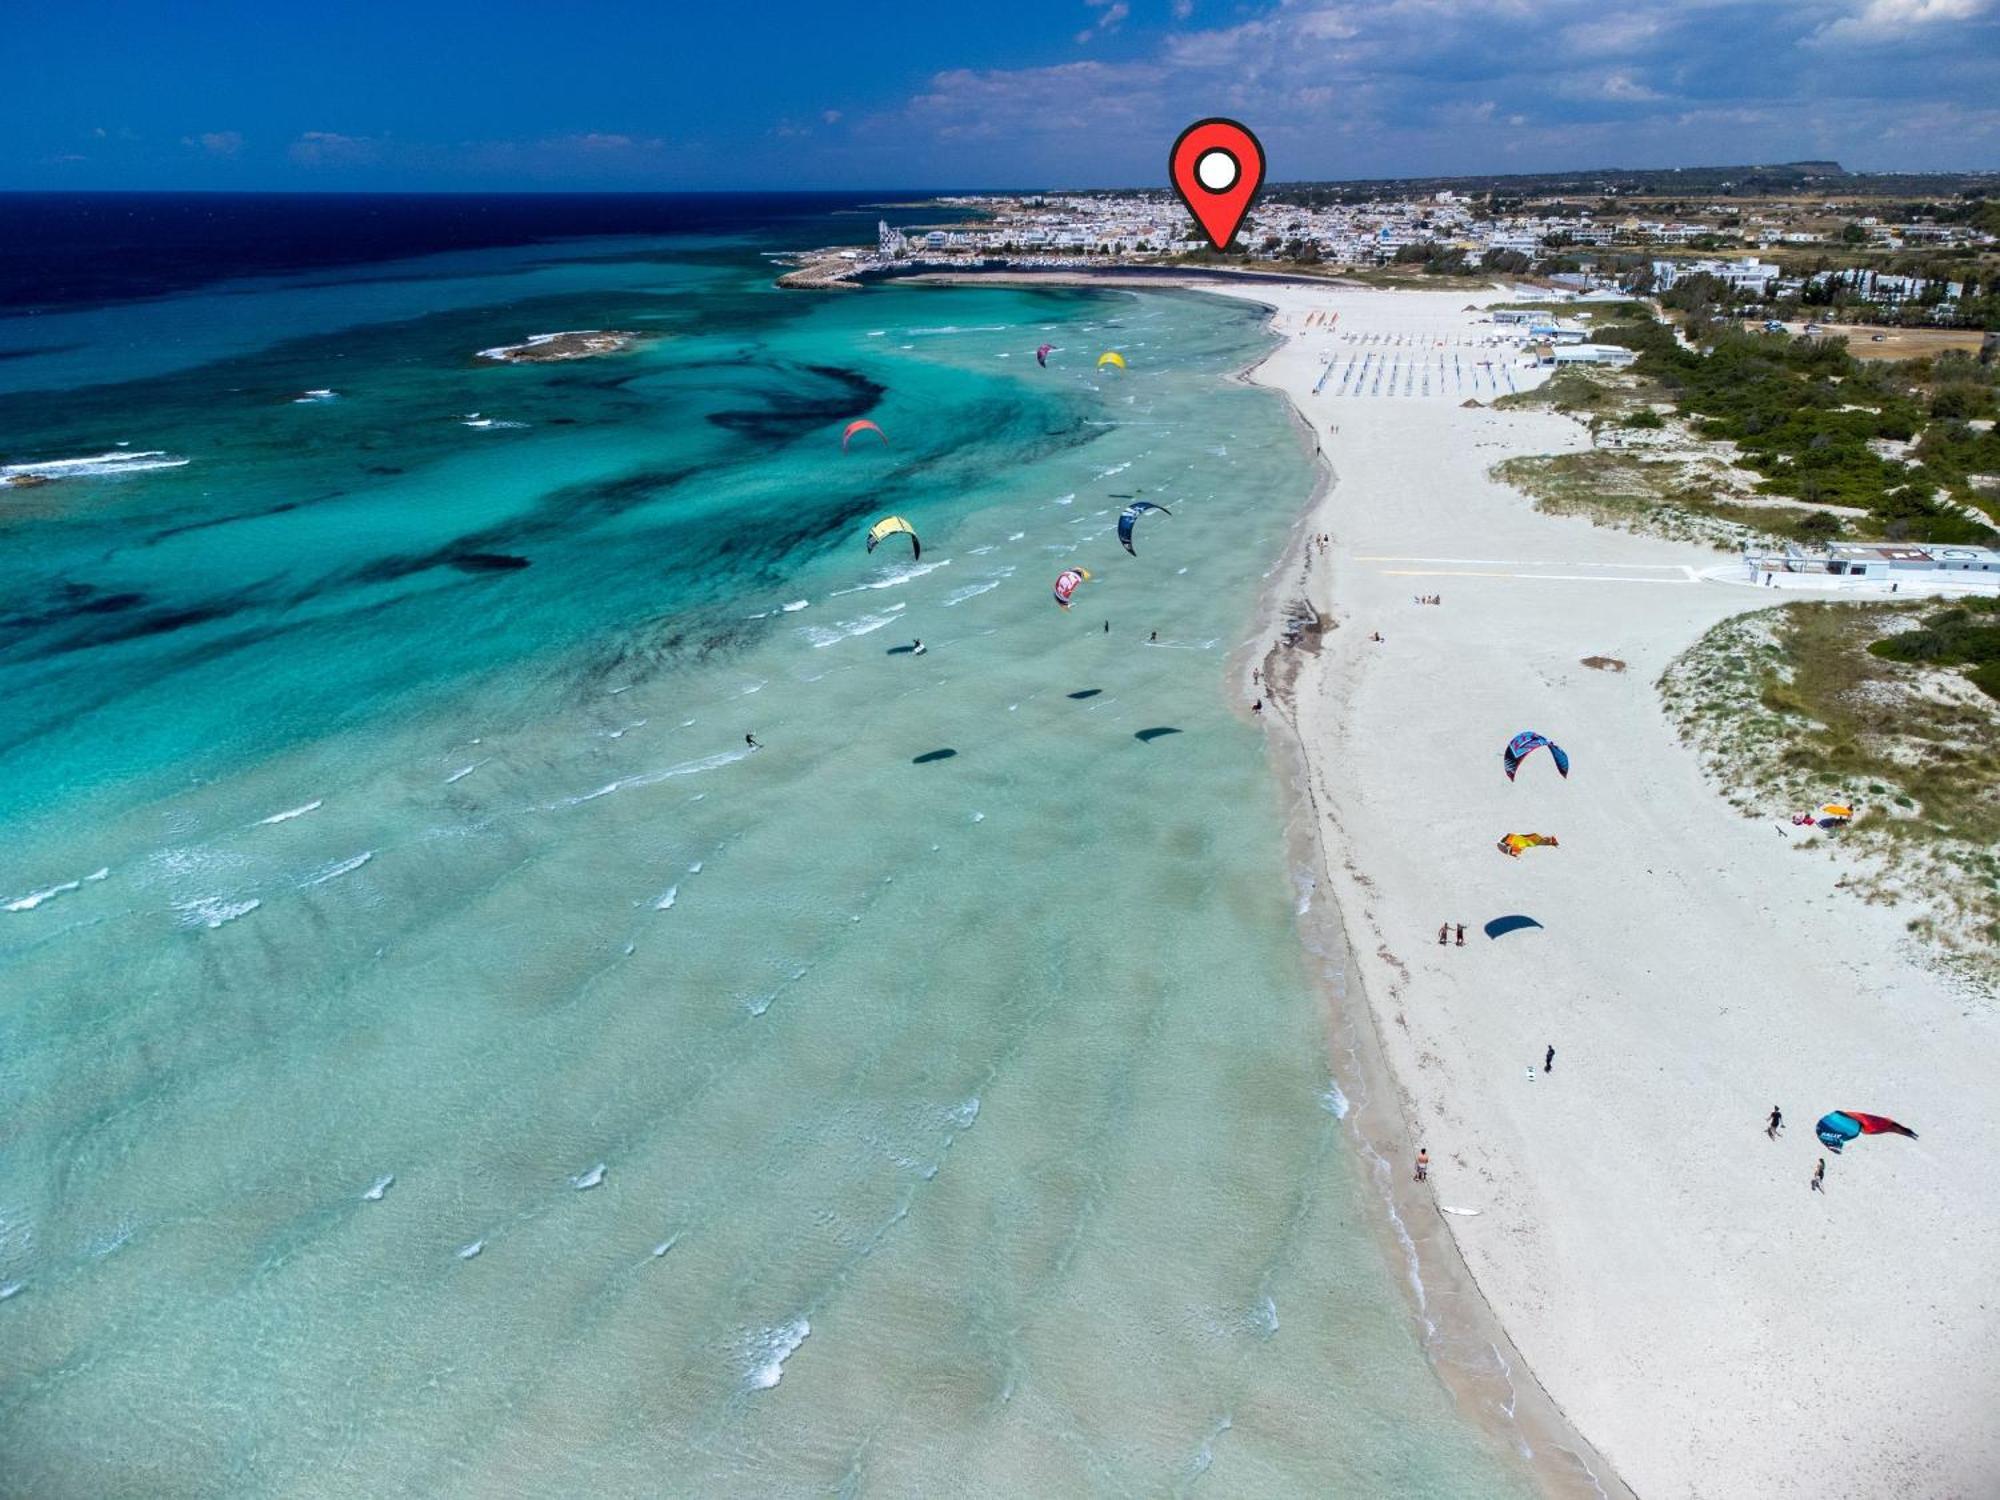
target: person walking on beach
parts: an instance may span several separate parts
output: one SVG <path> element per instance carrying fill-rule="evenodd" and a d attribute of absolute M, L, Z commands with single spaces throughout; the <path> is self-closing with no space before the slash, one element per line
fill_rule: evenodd
<path fill-rule="evenodd" d="M 1415 1163 L 1414 1180 L 1418 1182 L 1423 1182 L 1427 1180 L 1429 1161 L 1427 1149 L 1420 1147 Z"/>
<path fill-rule="evenodd" d="M 1555 1049 L 1551 1043 L 1546 1047 L 1544 1065 L 1544 1074 L 1552 1072 L 1553 1059 L 1555 1055 Z"/>
<path fill-rule="evenodd" d="M 1780 1106 L 1774 1105 L 1771 1111 L 1767 1124 L 1767 1137 L 1774 1141 L 1784 1122 Z"/>
<path fill-rule="evenodd" d="M 1441 924 L 1438 935 L 1438 944 L 1441 946 L 1447 945 L 1451 923 L 1447 923 Z"/>
<path fill-rule="evenodd" d="M 1824 1193 L 1823 1184 L 1826 1166 L 1825 1159 L 1820 1156 L 1810 1183 L 1812 1191 Z"/>

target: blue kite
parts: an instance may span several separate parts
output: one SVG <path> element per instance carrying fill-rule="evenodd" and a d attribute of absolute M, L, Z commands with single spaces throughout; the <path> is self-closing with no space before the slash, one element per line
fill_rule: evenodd
<path fill-rule="evenodd" d="M 1565 780 L 1569 773 L 1569 758 L 1563 749 L 1538 731 L 1524 730 L 1513 737 L 1503 751 L 1503 767 L 1508 780 L 1513 781 L 1519 768 L 1528 755 L 1538 748 L 1547 748 L 1560 774 Z"/>
<path fill-rule="evenodd" d="M 1137 556 L 1132 542 L 1134 524 L 1142 513 L 1156 511 L 1169 516 L 1173 513 L 1163 506 L 1150 502 L 1138 501 L 1122 510 L 1116 530 L 1120 541 L 1129 554 Z"/>

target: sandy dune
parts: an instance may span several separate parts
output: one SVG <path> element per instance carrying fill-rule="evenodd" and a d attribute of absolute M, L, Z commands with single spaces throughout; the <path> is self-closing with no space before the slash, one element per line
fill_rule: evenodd
<path fill-rule="evenodd" d="M 1339 371 L 1315 397 L 1324 353 L 1354 354 L 1346 333 L 1402 334 L 1401 357 L 1486 357 L 1447 342 L 1480 335 L 1464 293 L 1390 293 L 1288 285 L 1236 293 L 1274 306 L 1287 343 L 1252 378 L 1287 392 L 1322 441 L 1338 481 L 1305 529 L 1335 538 L 1302 585 L 1332 624 L 1295 695 L 1334 893 L 1411 1135 L 1432 1153 L 1435 1202 L 1481 1210 L 1444 1219 L 1480 1288 L 1547 1393 L 1633 1490 L 1648 1497 L 1992 1496 L 2000 1492 L 2000 1016 L 1992 1000 L 1956 989 L 1907 950 L 1902 916 L 1836 889 L 1843 870 L 1829 855 L 1795 848 L 1780 808 L 1752 821 L 1728 808 L 1662 717 L 1655 684 L 1664 665 L 1717 620 L 1770 598 L 1693 576 L 1719 555 L 1544 516 L 1485 474 L 1500 457 L 1581 446 L 1578 425 L 1556 417 L 1463 408 L 1464 389 L 1426 397 L 1338 393 Z M 1865 1138 L 1829 1161 L 1825 1194 L 1810 1191 L 1816 1118 L 1837 1107 L 1891 1114 L 1922 1138 Z M 1498 752 L 1523 727 L 1548 732 L 1575 760 L 1567 784 L 1540 755 L 1509 785 Z M 1508 831 L 1554 832 L 1561 846 L 1503 858 L 1494 841 Z M 1483 924 L 1513 914 L 1541 924 L 1489 939 Z M 1437 945 L 1439 923 L 1465 924 L 1465 947 Z M 1774 1102 L 1789 1124 L 1775 1144 L 1763 1131 Z M 1625 661 L 1623 674 L 1581 665 L 1596 655 Z M 1331 333 L 1307 315 L 1339 311 Z"/>

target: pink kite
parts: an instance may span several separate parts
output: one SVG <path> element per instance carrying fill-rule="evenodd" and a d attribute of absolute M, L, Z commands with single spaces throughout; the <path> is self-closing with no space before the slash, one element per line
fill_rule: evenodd
<path fill-rule="evenodd" d="M 865 430 L 874 431 L 886 446 L 886 436 L 875 422 L 867 419 L 858 419 L 849 423 L 843 433 L 841 443 L 843 454 L 847 451 L 851 439 L 859 431 Z"/>

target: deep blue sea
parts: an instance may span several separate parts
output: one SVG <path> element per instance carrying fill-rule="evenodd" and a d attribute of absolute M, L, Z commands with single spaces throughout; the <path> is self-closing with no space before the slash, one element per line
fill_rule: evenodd
<path fill-rule="evenodd" d="M 1329 1083 L 1323 1002 L 1306 969 L 1267 753 L 1225 680 L 1313 476 L 1277 398 L 1228 379 L 1269 341 L 1255 308 L 1193 293 L 888 286 L 837 294 L 776 290 L 770 251 L 872 237 L 878 208 L 829 198 L 102 198 L 10 200 L 0 279 L 0 457 L 0 500 L 0 1495 L 20 1497 L 1182 1493 L 1467 1497 L 1529 1492 L 1439 1383 L 1378 1243 Z M 627 353 L 507 366 L 478 351 L 576 328 L 636 334 Z M 1122 551 L 1115 516 L 1137 494 L 1166 506 Z M 866 527 L 893 512 L 922 536 L 866 551 Z M 1049 587 L 1071 565 L 1092 573 L 1064 612 Z"/>

